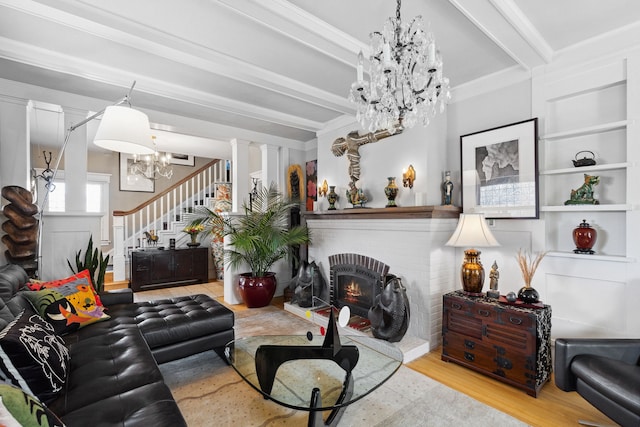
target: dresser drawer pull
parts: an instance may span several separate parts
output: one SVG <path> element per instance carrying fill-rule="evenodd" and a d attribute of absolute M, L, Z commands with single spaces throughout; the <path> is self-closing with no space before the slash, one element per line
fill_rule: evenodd
<path fill-rule="evenodd" d="M 502 357 L 498 357 L 496 360 L 498 366 L 502 368 L 510 370 L 511 368 L 512 370 L 512 362 L 508 359 Z"/>
<path fill-rule="evenodd" d="M 464 358 L 468 361 L 473 362 L 475 358 L 474 354 L 466 352 L 464 352 Z"/>
<path fill-rule="evenodd" d="M 475 342 L 468 340 L 465 339 L 464 342 L 465 347 L 472 350 L 475 348 Z"/>
<path fill-rule="evenodd" d="M 488 310 L 486 310 L 480 309 L 482 310 L 478 310 L 478 314 L 484 317 L 489 317 L 490 313 Z"/>
<path fill-rule="evenodd" d="M 452 303 L 451 305 L 453 309 L 460 310 L 462 307 L 463 306 L 459 303 Z"/>
<path fill-rule="evenodd" d="M 510 316 L 509 319 L 510 322 L 516 325 L 521 325 L 523 321 L 522 320 L 521 318 L 514 317 Z"/>

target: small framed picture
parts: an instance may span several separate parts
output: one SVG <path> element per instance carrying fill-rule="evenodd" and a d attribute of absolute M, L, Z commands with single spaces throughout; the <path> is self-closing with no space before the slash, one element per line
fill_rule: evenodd
<path fill-rule="evenodd" d="M 179 165 L 191 166 L 191 167 L 195 166 L 195 158 L 193 155 L 189 155 L 176 153 L 168 153 L 171 157 L 169 162 L 172 164 Z"/>
<path fill-rule="evenodd" d="M 132 167 L 134 159 L 132 154 L 120 153 L 120 191 L 143 192 L 148 192 L 153 193 L 155 190 L 155 181 L 144 176 L 137 174 L 132 171 Z"/>
<path fill-rule="evenodd" d="M 539 217 L 538 172 L 537 143 L 538 137 L 537 118 L 523 121 L 466 135 L 460 136 L 461 148 L 461 187 L 463 211 L 467 213 L 484 213 L 486 218 L 501 219 L 535 219 Z"/>

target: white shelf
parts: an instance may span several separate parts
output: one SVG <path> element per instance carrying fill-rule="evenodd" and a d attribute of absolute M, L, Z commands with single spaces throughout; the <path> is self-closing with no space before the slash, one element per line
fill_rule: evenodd
<path fill-rule="evenodd" d="M 627 120 L 608 123 L 565 131 L 552 133 L 541 136 L 540 139 L 549 141 L 552 140 L 570 138 L 587 135 L 606 132 L 625 128 L 627 125 Z"/>
<path fill-rule="evenodd" d="M 632 205 L 624 204 L 612 204 L 588 205 L 546 205 L 540 207 L 540 211 L 547 212 L 579 212 L 602 211 L 628 211 L 632 210 Z"/>
<path fill-rule="evenodd" d="M 553 257 L 562 257 L 567 258 L 580 259 L 590 261 L 607 261 L 616 262 L 631 263 L 636 261 L 635 259 L 623 256 L 604 255 L 594 254 L 579 254 L 572 252 L 551 251 L 546 253 L 546 256 Z"/>
<path fill-rule="evenodd" d="M 555 175 L 562 174 L 583 173 L 603 171 L 610 170 L 614 170 L 625 169 L 632 165 L 626 161 L 622 163 L 617 163 L 597 165 L 593 166 L 579 167 L 568 168 L 554 169 L 545 170 L 538 173 L 541 175 Z"/>

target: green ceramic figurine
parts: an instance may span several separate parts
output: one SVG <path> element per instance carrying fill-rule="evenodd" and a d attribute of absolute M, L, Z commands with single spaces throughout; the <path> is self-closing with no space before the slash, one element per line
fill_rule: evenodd
<path fill-rule="evenodd" d="M 594 194 L 593 187 L 599 184 L 599 176 L 595 176 L 584 174 L 584 182 L 582 186 L 575 190 L 571 190 L 570 200 L 565 201 L 564 205 L 591 204 L 599 204 L 598 200 L 594 198 Z"/>

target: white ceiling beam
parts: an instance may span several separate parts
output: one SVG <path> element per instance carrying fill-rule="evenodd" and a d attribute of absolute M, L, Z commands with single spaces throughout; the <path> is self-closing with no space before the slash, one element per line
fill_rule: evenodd
<path fill-rule="evenodd" d="M 259 2 L 248 0 L 215 0 L 220 4 L 237 13 L 273 31 L 281 34 L 316 51 L 320 54 L 347 65 L 355 67 L 355 58 L 361 50 L 365 52 L 370 49 L 367 44 L 329 24 L 286 0 L 274 0 Z"/>
<path fill-rule="evenodd" d="M 533 39 L 529 40 L 524 37 L 520 31 L 526 34 L 525 25 L 522 21 L 523 15 L 517 18 L 513 8 L 517 8 L 514 3 L 511 8 L 502 3 L 502 11 L 493 5 L 493 0 L 489 2 L 474 0 L 448 0 L 455 7 L 471 22 L 508 55 L 521 66 L 528 70 L 546 63 L 547 59 L 530 44 L 537 43 L 537 48 L 541 48 L 540 43 Z M 505 18 L 503 12 L 508 15 L 520 26 L 516 28 L 510 19 Z"/>
<path fill-rule="evenodd" d="M 137 80 L 136 92 L 141 92 L 195 105 L 236 114 L 314 132 L 322 128 L 322 123 L 242 102 L 148 77 L 144 77 L 113 67 L 109 67 L 79 58 L 53 52 L 9 39 L 0 37 L 0 57 L 13 61 L 83 78 L 102 83 L 117 86 L 128 86 L 131 81 Z"/>
<path fill-rule="evenodd" d="M 312 86 L 229 56 L 205 47 L 148 27 L 143 27 L 125 17 L 118 17 L 109 13 L 110 22 L 116 17 L 121 22 L 121 26 L 127 26 L 127 32 L 117 29 L 35 2 L 20 0 L 1 0 L 0 4 L 52 22 L 82 31 L 107 40 L 156 55 L 172 61 L 187 65 L 192 67 L 287 96 L 343 114 L 355 114 L 355 107 L 344 97 L 333 94 Z M 70 3 L 65 0 L 58 0 L 72 7 L 92 7 L 85 4 Z M 91 11 L 100 15 L 108 14 L 105 10 L 95 8 Z"/>
<path fill-rule="evenodd" d="M 513 0 L 490 0 L 493 5 L 535 51 L 544 59 L 545 63 L 550 63 L 553 59 L 553 50 L 543 37 Z"/>

